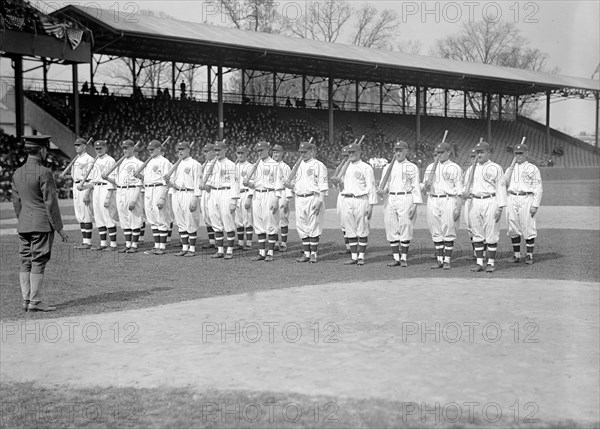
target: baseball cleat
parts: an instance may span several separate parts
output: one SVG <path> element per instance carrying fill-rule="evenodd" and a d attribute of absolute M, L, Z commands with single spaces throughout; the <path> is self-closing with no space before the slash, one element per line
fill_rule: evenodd
<path fill-rule="evenodd" d="M 261 255 L 257 255 L 257 256 L 251 259 L 251 261 L 261 261 L 265 260 L 266 257 Z"/>
<path fill-rule="evenodd" d="M 179 252 L 174 254 L 174 256 L 184 256 L 189 252 L 186 250 L 182 250 Z"/>
<path fill-rule="evenodd" d="M 28 307 L 30 302 L 30 300 L 24 300 L 22 304 L 22 307 L 23 311 L 27 312 L 28 311 Z"/>
<path fill-rule="evenodd" d="M 480 272 L 484 271 L 484 267 L 481 265 L 478 264 L 476 265 L 470 269 L 473 272 Z"/>
<path fill-rule="evenodd" d="M 92 247 L 91 250 L 96 251 L 101 251 L 109 248 L 107 247 L 109 246 L 100 246 L 96 247 Z"/>
<path fill-rule="evenodd" d="M 394 261 L 387 264 L 387 267 L 394 267 L 399 266 L 401 265 L 400 261 L 398 261 L 394 260 Z"/>
<path fill-rule="evenodd" d="M 513 255 L 512 263 L 521 263 L 522 261 L 522 259 L 518 257 L 514 256 Z"/>
<path fill-rule="evenodd" d="M 400 263 L 401 267 L 408 267 L 407 261 L 405 260 L 401 260 Z"/>
<path fill-rule="evenodd" d="M 305 255 L 303 255 L 299 258 L 297 258 L 297 262 L 302 263 L 311 261 L 310 260 L 310 258 Z"/>
<path fill-rule="evenodd" d="M 486 268 L 486 272 L 491 273 L 495 271 L 495 266 L 491 265 L 488 264 Z"/>
<path fill-rule="evenodd" d="M 252 245 L 250 244 L 246 244 L 243 248 L 243 250 L 252 250 Z"/>
<path fill-rule="evenodd" d="M 284 243 L 282 243 L 279 247 L 278 251 L 279 250 L 281 252 L 287 252 L 288 249 L 286 244 Z"/>
<path fill-rule="evenodd" d="M 126 252 L 127 253 L 137 253 L 138 251 L 138 249 L 134 247 L 130 247 Z"/>
<path fill-rule="evenodd" d="M 346 254 L 351 254 L 351 250 L 350 249 L 346 249 L 341 251 L 337 254 L 343 255 Z"/>
<path fill-rule="evenodd" d="M 115 245 L 116 246 L 112 246 L 108 247 L 108 250 L 111 251 L 118 251 L 118 247 Z M 104 249 L 100 249 L 98 250 L 102 250 Z"/>
<path fill-rule="evenodd" d="M 317 258 L 316 254 L 311 254 L 309 263 L 317 263 Z"/>
<path fill-rule="evenodd" d="M 31 301 L 28 305 L 28 311 L 31 312 L 38 312 L 36 311 L 44 312 L 55 311 L 57 307 L 49 306 L 48 306 L 40 302 L 36 303 L 31 303 Z"/>
<path fill-rule="evenodd" d="M 533 263 L 533 259 L 532 257 L 528 257 L 527 259 L 526 257 L 525 264 L 529 265 L 533 265 L 534 261 Z"/>
<path fill-rule="evenodd" d="M 449 262 L 444 262 L 443 265 L 443 269 L 446 270 L 450 270 L 451 267 Z"/>
<path fill-rule="evenodd" d="M 216 259 L 220 258 L 224 258 L 224 254 L 219 252 L 217 252 L 210 256 L 210 258 Z"/>
<path fill-rule="evenodd" d="M 91 249 L 91 245 L 89 244 L 83 244 L 81 245 L 76 245 L 75 244 L 74 249 L 80 250 L 84 250 Z"/>
<path fill-rule="evenodd" d="M 125 248 L 118 249 L 117 252 L 118 253 L 127 253 L 130 248 L 131 247 L 123 247 Z"/>
<path fill-rule="evenodd" d="M 224 259 L 231 259 L 233 258 L 233 254 L 231 253 L 227 253 L 224 255 Z"/>
<path fill-rule="evenodd" d="M 196 256 L 196 252 L 193 252 L 189 251 L 184 255 L 182 256 L 187 257 L 194 257 Z"/>
<path fill-rule="evenodd" d="M 365 260 L 361 258 L 360 257 L 357 261 L 357 265 L 363 265 L 365 264 Z"/>
<path fill-rule="evenodd" d="M 345 262 L 344 261 L 344 265 L 353 265 L 357 264 L 358 261 L 353 259 L 352 259 L 350 260 L 349 260 Z"/>
<path fill-rule="evenodd" d="M 437 262 L 429 268 L 434 269 L 439 269 L 443 268 L 443 263 L 439 261 L 435 261 Z"/>
<path fill-rule="evenodd" d="M 274 259 L 272 255 L 266 255 L 264 259 L 266 262 L 270 262 L 274 261 Z"/>
<path fill-rule="evenodd" d="M 166 253 L 165 250 L 161 249 L 158 249 L 154 252 L 152 253 L 155 255 L 164 255 Z"/>

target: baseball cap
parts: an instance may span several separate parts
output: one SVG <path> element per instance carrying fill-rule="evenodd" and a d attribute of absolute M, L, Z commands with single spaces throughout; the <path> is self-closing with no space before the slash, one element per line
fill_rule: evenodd
<path fill-rule="evenodd" d="M 298 150 L 300 152 L 306 152 L 315 148 L 316 147 L 313 143 L 307 142 L 301 142 Z"/>
<path fill-rule="evenodd" d="M 190 149 L 191 146 L 189 142 L 183 141 L 181 142 L 179 142 L 176 147 L 177 150 L 186 149 Z"/>
<path fill-rule="evenodd" d="M 215 149 L 215 145 L 211 143 L 207 143 L 203 148 L 202 151 L 205 152 L 209 152 L 214 150 Z"/>
<path fill-rule="evenodd" d="M 409 149 L 408 144 L 405 142 L 401 140 L 398 140 L 394 145 L 394 149 Z"/>
<path fill-rule="evenodd" d="M 96 140 L 94 144 L 94 148 L 107 147 L 107 141 L 105 140 Z"/>
<path fill-rule="evenodd" d="M 484 141 L 484 142 L 477 143 L 473 150 L 476 151 L 488 151 L 490 150 L 490 146 L 489 143 L 488 143 Z"/>
<path fill-rule="evenodd" d="M 354 152 L 361 151 L 361 149 L 360 145 L 356 143 L 351 143 L 353 144 L 348 145 L 348 152 Z"/>
<path fill-rule="evenodd" d="M 26 147 L 44 147 L 49 148 L 49 145 L 51 136 L 45 135 L 32 135 L 30 136 L 24 136 L 25 144 Z"/>
<path fill-rule="evenodd" d="M 348 145 L 346 145 L 342 147 L 342 155 L 347 155 L 348 153 Z"/>
<path fill-rule="evenodd" d="M 125 148 L 129 148 L 134 146 L 136 144 L 131 140 L 124 140 L 121 145 L 121 147 L 125 149 Z"/>
<path fill-rule="evenodd" d="M 87 141 L 85 139 L 81 138 L 77 138 L 74 143 L 75 146 L 82 145 L 86 145 L 87 143 Z"/>
<path fill-rule="evenodd" d="M 248 151 L 247 147 L 245 146 L 239 146 L 236 151 L 236 153 L 247 153 Z"/>
<path fill-rule="evenodd" d="M 527 152 L 528 150 L 528 146 L 525 144 L 520 144 L 516 145 L 513 151 L 514 152 Z"/>
<path fill-rule="evenodd" d="M 270 147 L 270 143 L 266 141 L 259 141 L 255 146 L 254 150 L 258 151 L 259 150 L 269 149 Z"/>
<path fill-rule="evenodd" d="M 476 156 L 477 154 L 475 149 L 474 148 L 472 149 L 471 150 L 469 154 L 471 156 Z"/>
<path fill-rule="evenodd" d="M 217 141 L 214 145 L 214 150 L 226 150 L 227 148 L 226 144 L 222 141 Z"/>
<path fill-rule="evenodd" d="M 445 152 L 450 151 L 451 147 L 448 143 L 439 143 L 435 148 L 435 152 Z"/>
<path fill-rule="evenodd" d="M 161 142 L 157 140 L 153 140 L 149 142 L 148 147 L 149 150 L 153 150 L 158 148 L 161 147 Z"/>
<path fill-rule="evenodd" d="M 272 147 L 272 151 L 284 152 L 284 150 L 282 146 L 278 144 L 276 144 Z"/>

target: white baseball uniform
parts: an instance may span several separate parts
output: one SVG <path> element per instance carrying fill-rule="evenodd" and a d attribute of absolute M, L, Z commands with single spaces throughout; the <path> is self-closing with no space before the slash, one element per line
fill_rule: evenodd
<path fill-rule="evenodd" d="M 326 166 L 315 158 L 301 162 L 293 182 L 293 187 L 295 198 L 296 229 L 301 239 L 312 237 L 318 237 L 322 234 L 325 211 L 325 207 L 323 199 L 323 192 L 328 191 L 328 174 Z M 314 210 L 315 206 L 319 201 L 321 204 L 318 215 Z"/>
<path fill-rule="evenodd" d="M 438 163 L 434 174 L 433 169 L 434 163 L 430 164 L 426 169 L 424 177 L 429 178 L 433 174 L 435 175 L 428 193 L 427 206 L 427 215 L 428 225 L 434 242 L 448 242 L 456 240 L 459 223 L 454 221 L 454 210 L 458 207 L 460 198 L 463 191 L 462 171 L 459 165 L 449 160 Z"/>
<path fill-rule="evenodd" d="M 198 206 L 194 212 L 190 212 L 190 203 L 195 199 L 201 196 L 202 192 L 200 188 L 201 176 L 201 164 L 191 157 L 187 157 L 186 159 L 182 160 L 173 174 L 170 180 L 173 186 L 169 191 L 172 195 L 173 213 L 174 211 L 175 221 L 180 231 L 184 231 L 189 233 L 193 233 L 197 231 L 199 227 L 200 217 L 200 211 Z"/>
<path fill-rule="evenodd" d="M 256 233 L 272 235 L 278 234 L 279 230 L 279 209 L 274 215 L 270 209 L 272 203 L 276 202 L 277 198 L 282 196 L 282 191 L 277 190 L 283 188 L 283 181 L 280 167 L 278 162 L 269 157 L 264 160 L 260 160 L 252 182 L 254 182 L 254 194 L 252 207 L 253 225 Z"/>
<path fill-rule="evenodd" d="M 201 193 L 200 202 L 201 215 L 202 219 L 207 227 L 212 226 L 209 209 L 209 201 L 211 194 L 205 191 Z M 209 161 L 205 161 L 201 166 L 201 170 L 202 176 L 204 183 L 206 183 L 209 170 L 211 163 L 217 158 L 213 158 L 213 159 Z"/>
<path fill-rule="evenodd" d="M 489 160 L 485 164 L 476 163 L 470 195 L 471 203 L 469 210 L 469 222 L 473 236 L 473 242 L 478 243 L 485 242 L 489 244 L 499 242 L 500 223 L 494 221 L 494 216 L 497 208 L 506 206 L 506 189 L 503 171 L 499 165 Z M 473 166 L 470 166 L 466 174 L 468 178 Z"/>
<path fill-rule="evenodd" d="M 240 197 L 238 201 L 235 216 L 236 228 L 247 228 L 252 226 L 252 209 L 246 209 L 245 204 L 249 196 L 254 194 L 253 190 L 243 185 L 243 181 L 247 178 L 249 173 L 252 168 L 252 164 L 247 161 L 240 163 L 236 163 L 236 174 L 240 182 Z"/>
<path fill-rule="evenodd" d="M 386 233 L 386 237 L 389 242 L 406 241 L 410 241 L 413 237 L 414 225 L 416 221 L 416 213 L 412 221 L 409 217 L 409 210 L 412 204 L 423 204 L 419 182 L 419 171 L 417 165 L 405 159 L 401 162 L 397 161 L 392 165 L 387 165 L 382 172 L 382 178 L 380 184 L 380 188 L 389 191 L 384 201 L 384 222 Z M 388 183 L 383 187 L 383 178 L 389 168 L 393 168 L 390 175 Z"/>
<path fill-rule="evenodd" d="M 508 236 L 513 237 L 522 236 L 527 240 L 537 237 L 536 218 L 531 216 L 530 211 L 531 207 L 539 207 L 540 205 L 543 191 L 540 170 L 533 164 L 526 161 L 520 164 L 516 163 L 511 175 L 510 170 L 506 172 L 510 177 L 505 176 L 506 183 L 508 184 L 508 201 L 507 208 Z"/>
<path fill-rule="evenodd" d="M 170 198 L 166 197 L 167 189 L 163 176 L 171 169 L 172 163 L 162 155 L 158 155 L 150 160 L 142 173 L 144 180 L 144 196 L 145 212 L 148 220 L 152 226 L 160 231 L 167 231 L 172 220 L 170 213 Z M 161 210 L 156 206 L 161 198 L 165 198 L 163 207 Z"/>
<path fill-rule="evenodd" d="M 71 168 L 71 174 L 73 181 L 73 201 L 75 214 L 76 218 L 79 223 L 89 223 L 93 222 L 93 203 L 91 202 L 87 206 L 83 201 L 84 197 L 87 192 L 92 192 L 92 198 L 93 196 L 93 191 L 86 189 L 79 191 L 78 186 L 82 184 L 83 179 L 86 175 L 88 170 L 91 168 L 94 161 L 94 158 L 85 152 L 78 155 Z M 86 182 L 91 181 L 88 178 Z"/>
<path fill-rule="evenodd" d="M 116 189 L 112 183 L 102 179 L 102 175 L 108 172 L 116 162 L 111 156 L 105 154 L 98 158 L 91 172 L 89 177 L 93 186 L 93 193 L 92 195 L 94 219 L 97 227 L 106 227 L 111 228 L 116 226 L 115 218 L 117 219 L 116 199 L 112 190 Z M 111 201 L 108 208 L 103 207 L 108 193 L 111 193 Z"/>
<path fill-rule="evenodd" d="M 280 205 L 279 212 L 280 210 L 280 227 L 285 227 L 289 225 L 289 204 L 285 211 L 283 205 L 286 200 L 292 199 L 292 190 L 288 188 L 280 188 L 279 191 L 281 192 Z M 279 165 L 281 169 L 282 179 L 284 183 L 288 179 L 291 172 L 289 165 L 280 160 Z"/>
<path fill-rule="evenodd" d="M 210 186 L 210 197 L 208 201 L 208 208 L 211 214 L 211 225 L 216 232 L 233 232 L 236 230 L 235 221 L 235 213 L 230 213 L 230 204 L 237 206 L 240 197 L 239 182 L 239 177 L 236 173 L 236 166 L 234 162 L 226 158 L 216 161 L 211 175 L 207 177 L 206 185 Z"/>
<path fill-rule="evenodd" d="M 351 162 L 348 167 L 343 178 L 344 188 L 342 195 L 342 212 L 344 219 L 343 223 L 346 229 L 346 235 L 348 238 L 365 237 L 369 235 L 370 220 L 366 216 L 369 205 L 376 204 L 378 200 L 373 169 L 369 164 L 361 160 L 355 162 Z"/>
<path fill-rule="evenodd" d="M 133 176 L 143 163 L 138 159 L 133 156 L 124 160 L 119 167 L 115 169 L 111 176 L 116 183 L 116 198 L 119 217 L 122 229 L 136 229 L 141 228 L 143 221 L 143 201 L 141 193 L 142 183 L 140 179 Z M 131 202 L 135 202 L 135 206 L 133 210 L 128 209 Z"/>

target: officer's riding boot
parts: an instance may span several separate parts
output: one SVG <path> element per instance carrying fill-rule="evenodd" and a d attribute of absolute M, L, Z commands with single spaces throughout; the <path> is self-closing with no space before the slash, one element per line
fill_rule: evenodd
<path fill-rule="evenodd" d="M 30 272 L 20 272 L 19 274 L 21 290 L 22 290 L 23 302 L 22 306 L 24 311 L 28 311 L 28 306 L 30 302 L 30 292 L 31 288 L 30 279 Z"/>
<path fill-rule="evenodd" d="M 30 276 L 31 291 L 30 294 L 30 302 L 28 306 L 28 311 L 52 311 L 56 310 L 56 307 L 47 306 L 41 302 L 41 292 L 43 281 L 44 274 L 37 274 L 31 273 Z"/>

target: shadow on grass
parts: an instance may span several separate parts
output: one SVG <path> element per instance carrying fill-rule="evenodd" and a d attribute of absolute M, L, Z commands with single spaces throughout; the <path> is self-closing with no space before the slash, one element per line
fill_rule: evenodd
<path fill-rule="evenodd" d="M 103 293 L 65 302 L 57 305 L 57 308 L 62 309 L 86 305 L 107 303 L 114 302 L 125 302 L 149 296 L 156 292 L 164 292 L 172 290 L 174 288 L 164 287 L 156 287 L 146 290 L 109 292 Z"/>

